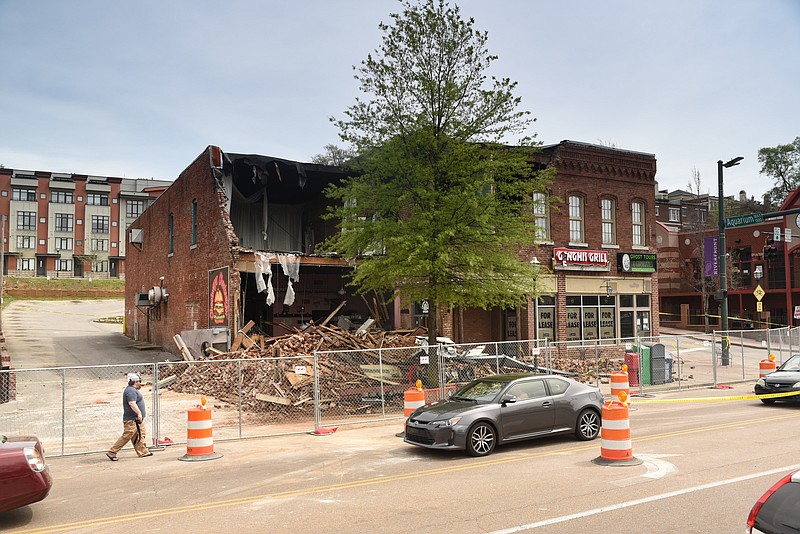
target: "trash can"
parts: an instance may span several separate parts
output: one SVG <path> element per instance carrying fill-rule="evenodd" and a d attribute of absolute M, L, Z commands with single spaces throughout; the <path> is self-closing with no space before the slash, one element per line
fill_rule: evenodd
<path fill-rule="evenodd" d="M 654 385 L 666 384 L 668 376 L 667 372 L 666 353 L 664 345 L 660 343 L 649 343 L 650 355 L 650 369 L 653 386 Z"/>
<path fill-rule="evenodd" d="M 633 346 L 634 350 L 640 355 L 641 366 L 639 374 L 639 380 L 642 385 L 651 385 L 651 346 L 654 344 L 648 343 L 645 343 Z"/>
<path fill-rule="evenodd" d="M 624 355 L 624 362 L 628 369 L 628 381 L 630 387 L 639 387 L 639 355 L 632 351 L 626 351 Z"/>

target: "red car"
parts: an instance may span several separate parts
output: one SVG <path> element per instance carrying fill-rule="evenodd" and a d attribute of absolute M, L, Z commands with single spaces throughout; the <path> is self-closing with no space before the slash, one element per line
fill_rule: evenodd
<path fill-rule="evenodd" d="M 52 485 L 52 479 L 45 461 L 43 448 L 37 437 L 7 437 L 0 434 L 0 513 L 31 504 L 43 500 L 48 494 Z"/>

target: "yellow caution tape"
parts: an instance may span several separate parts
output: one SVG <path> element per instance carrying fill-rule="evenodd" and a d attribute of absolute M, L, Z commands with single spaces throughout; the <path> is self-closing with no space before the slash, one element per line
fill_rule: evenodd
<path fill-rule="evenodd" d="M 719 397 L 697 398 L 677 399 L 643 399 L 636 397 L 631 398 L 631 404 L 662 403 L 700 402 L 718 402 L 723 401 L 746 400 L 776 399 L 781 397 L 800 396 L 800 391 L 788 392 L 768 394 L 758 395 L 753 394 L 749 395 Z"/>

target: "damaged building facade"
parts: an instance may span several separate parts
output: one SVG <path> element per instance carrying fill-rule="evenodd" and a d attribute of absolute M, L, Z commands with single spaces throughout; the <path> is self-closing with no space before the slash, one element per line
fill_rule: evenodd
<path fill-rule="evenodd" d="M 377 295 L 356 295 L 344 282 L 353 265 L 337 255 L 319 253 L 316 247 L 337 229 L 335 222 L 321 218 L 329 203 L 323 189 L 347 177 L 340 167 L 297 162 L 268 156 L 228 153 L 210 145 L 129 228 L 125 306 L 127 336 L 178 352 L 172 337 L 179 333 L 196 357 L 209 345 L 222 351 L 230 347 L 232 335 L 247 324 L 268 336 L 278 336 L 309 323 L 328 320 L 345 327 L 373 319 L 387 330 L 427 326 L 426 308 L 420 303 L 404 303 Z M 555 166 L 558 172 L 550 193 L 562 202 L 548 206 L 533 199 L 540 234 L 536 242 L 520 249 L 520 259 L 543 271 L 545 293 L 526 307 L 508 310 L 442 310 L 440 333 L 460 342 L 547 338 L 552 340 L 587 339 L 657 334 L 657 284 L 652 230 L 655 199 L 655 159 L 653 155 L 568 141 L 542 148 L 537 164 Z"/>

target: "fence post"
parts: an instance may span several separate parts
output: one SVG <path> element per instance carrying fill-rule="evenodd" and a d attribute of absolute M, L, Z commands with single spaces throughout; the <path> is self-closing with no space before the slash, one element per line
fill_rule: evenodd
<path fill-rule="evenodd" d="M 321 408 L 320 403 L 321 401 L 318 362 L 319 355 L 317 351 L 314 351 L 313 358 L 314 382 L 314 432 L 318 432 L 321 426 Z"/>
<path fill-rule="evenodd" d="M 595 345 L 595 369 L 596 387 L 600 388 L 600 380 L 599 373 L 600 375 L 599 362 L 599 338 Z"/>
<path fill-rule="evenodd" d="M 716 388 L 717 384 L 717 354 L 716 335 L 716 331 L 712 331 L 712 375 L 713 387 Z"/>
<path fill-rule="evenodd" d="M 154 446 L 158 446 L 160 435 L 160 392 L 158 384 L 159 384 L 159 364 L 156 362 L 152 364 L 153 368 L 152 373 L 153 378 L 152 399 L 152 411 L 151 415 L 153 422 L 153 437 L 151 438 Z"/>
<path fill-rule="evenodd" d="M 238 359 L 237 364 L 237 382 L 238 414 L 238 433 L 240 438 L 242 437 L 243 425 L 243 384 L 242 365 L 242 361 Z"/>
<path fill-rule="evenodd" d="M 386 416 L 386 398 L 384 384 L 384 374 L 382 358 L 382 348 L 378 348 L 378 355 L 379 375 L 381 378 L 379 386 L 381 399 L 381 413 L 383 418 L 387 417 Z"/>
<path fill-rule="evenodd" d="M 740 347 L 741 351 L 742 371 L 742 377 L 743 381 L 746 378 L 745 373 L 745 366 L 744 345 L 744 340 L 743 331 L 740 331 Z"/>
<path fill-rule="evenodd" d="M 66 393 L 65 389 L 66 379 L 66 368 L 62 368 L 62 372 L 61 373 L 62 377 L 61 394 L 62 392 L 61 407 L 61 455 L 65 455 L 66 412 Z"/>
<path fill-rule="evenodd" d="M 681 390 L 681 381 L 682 367 L 680 353 L 680 336 L 676 335 L 675 340 L 676 354 L 674 364 L 677 368 L 678 384 L 678 389 Z"/>

